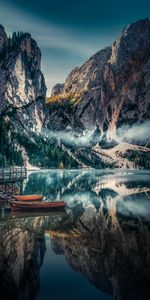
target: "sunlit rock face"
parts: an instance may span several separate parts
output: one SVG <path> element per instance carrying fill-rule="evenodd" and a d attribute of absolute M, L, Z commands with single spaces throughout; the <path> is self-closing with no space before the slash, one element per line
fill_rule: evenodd
<path fill-rule="evenodd" d="M 33 131 L 38 131 L 42 128 L 45 117 L 45 106 L 46 88 L 45 84 L 44 77 L 41 71 L 41 53 L 38 47 L 36 42 L 32 39 L 31 35 L 27 33 L 13 33 L 12 38 L 8 38 L 2 26 L 0 26 L 0 51 L 3 55 L 0 56 L 0 85 L 2 88 L 0 91 L 1 100 L 0 111 L 1 114 L 7 110 L 7 117 L 10 123 L 15 131 L 23 130 L 27 133 Z"/>
<path fill-rule="evenodd" d="M 25 300 L 34 299 L 39 291 L 39 271 L 41 266 L 43 262 L 45 250 L 45 237 L 43 232 L 42 227 L 41 219 L 37 217 L 33 219 L 20 219 L 19 221 L 5 222 L 0 228 L 1 237 L 0 248 L 0 281 L 1 299 Z"/>
<path fill-rule="evenodd" d="M 103 129 L 109 129 L 111 139 L 115 135 L 116 127 L 124 123 L 130 124 L 141 120 L 149 119 L 150 115 L 150 97 L 149 93 L 150 87 L 150 67 L 150 21 L 146 19 L 132 24 L 123 30 L 120 37 L 112 46 L 100 51 L 94 55 L 80 67 L 74 69 L 67 78 L 63 88 L 57 96 L 49 98 L 49 121 L 52 128 L 65 128 L 69 125 L 74 128 L 93 128 L 98 124 Z"/>

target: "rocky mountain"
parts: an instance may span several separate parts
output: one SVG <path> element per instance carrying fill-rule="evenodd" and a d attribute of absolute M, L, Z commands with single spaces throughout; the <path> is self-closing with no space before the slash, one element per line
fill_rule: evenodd
<path fill-rule="evenodd" d="M 45 115 L 45 104 L 46 88 L 45 84 L 44 77 L 41 71 L 41 53 L 38 47 L 36 42 L 32 39 L 30 34 L 24 33 L 13 34 L 12 38 L 8 38 L 3 27 L 4 26 L 0 26 L 0 83 L 1 101 L 0 114 L 3 115 L 5 110 L 12 112 L 12 109 L 15 110 L 15 121 L 19 119 L 20 124 L 22 128 L 28 131 L 32 130 L 35 131 L 42 128 Z M 10 116 L 10 121 L 13 127 L 13 121 Z"/>
<path fill-rule="evenodd" d="M 75 166 L 77 165 L 72 158 L 69 157 L 67 153 L 64 154 L 63 150 L 59 148 L 58 143 L 56 139 L 50 142 L 45 139 L 41 133 L 44 127 L 47 112 L 46 107 L 46 87 L 43 73 L 41 71 L 41 52 L 35 40 L 34 41 L 29 33 L 17 32 L 19 33 L 14 32 L 12 37 L 8 37 L 2 25 L 0 25 L 0 166 L 5 166 L 14 164 L 19 165 L 25 163 L 28 168 L 32 165 L 51 167 L 49 166 L 58 167 L 61 163 L 61 157 L 63 156 L 65 166 Z"/>
<path fill-rule="evenodd" d="M 45 105 L 46 89 L 44 77 L 41 71 L 41 53 L 36 42 L 32 39 L 30 34 L 21 32 L 13 33 L 12 37 L 7 37 L 3 26 L 0 24 L 0 102 L 1 138 L 0 136 L 1 144 L 1 153 L 8 152 L 3 148 L 4 144 L 8 145 L 14 143 L 14 147 L 19 151 L 20 147 L 29 141 L 34 137 L 35 133 L 41 130 L 45 117 L 45 113 L 46 109 Z"/>
<path fill-rule="evenodd" d="M 131 124 L 145 120 L 150 118 L 150 67 L 150 21 L 146 19 L 132 24 L 123 30 L 121 36 L 114 42 L 112 46 L 99 51 L 80 67 L 75 68 L 68 76 L 63 86 L 57 85 L 53 88 L 52 95 L 48 100 L 49 112 L 48 125 L 53 129 L 65 129 L 68 125 L 77 130 L 78 128 L 87 129 L 95 128 L 97 123 L 102 130 L 109 130 L 111 138 L 116 130 L 116 126 L 123 124 Z"/>
<path fill-rule="evenodd" d="M 13 33 L 12 37 L 8 37 L 2 25 L 0 25 L 0 167 L 14 164 L 19 165 L 24 163 L 28 166 L 33 165 L 45 167 L 76 168 L 94 167 L 94 168 L 117 167 L 121 168 L 146 167 L 150 166 L 149 148 L 140 146 L 149 146 L 149 139 L 137 146 L 131 140 L 129 144 L 118 144 L 116 140 L 116 128 L 124 124 L 134 124 L 149 120 L 150 102 L 149 92 L 150 80 L 149 68 L 150 62 L 150 21 L 146 19 L 137 22 L 124 29 L 121 36 L 112 46 L 98 52 L 80 67 L 74 69 L 69 75 L 64 84 L 57 84 L 52 90 L 52 94 L 46 106 L 46 89 L 44 77 L 41 71 L 41 54 L 40 50 L 30 34 L 21 32 Z M 108 148 L 115 148 L 112 153 Z"/>
<path fill-rule="evenodd" d="M 133 138 L 121 140 L 121 142 L 128 142 L 131 144 L 117 142 L 117 129 L 125 125 L 142 124 L 150 119 L 150 67 L 150 22 L 147 18 L 132 24 L 123 30 L 121 36 L 114 42 L 112 46 L 101 50 L 94 55 L 80 67 L 75 68 L 68 76 L 64 84 L 58 84 L 53 88 L 51 97 L 47 99 L 49 112 L 49 116 L 46 121 L 47 125 L 50 130 L 64 130 L 75 136 L 79 133 L 84 135 L 84 132 L 93 131 L 93 138 L 88 136 L 87 145 L 81 145 L 76 147 L 71 143 L 70 152 L 87 165 L 102 167 L 126 167 L 131 168 L 136 166 L 143 165 L 143 156 L 147 157 L 146 160 L 150 162 L 149 155 L 149 148 L 136 146 Z M 145 140 L 137 141 L 141 146 L 150 145 L 150 139 L 145 135 Z M 114 150 L 108 152 L 108 148 L 114 148 Z M 91 144 L 89 148 L 89 141 Z"/>

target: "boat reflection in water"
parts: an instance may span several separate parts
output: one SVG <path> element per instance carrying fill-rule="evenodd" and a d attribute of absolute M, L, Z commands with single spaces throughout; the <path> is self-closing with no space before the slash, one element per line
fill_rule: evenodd
<path fill-rule="evenodd" d="M 44 194 L 39 188 L 45 184 L 45 195 L 53 200 L 54 195 L 57 200 L 64 200 L 67 204 L 65 213 L 46 214 L 18 213 L 1 217 L 0 228 L 1 237 L 0 242 L 0 289 L 1 299 L 62 299 L 66 300 L 85 299 L 141 299 L 150 299 L 150 186 L 149 173 L 144 171 L 131 173 L 131 172 L 121 174 L 84 171 L 64 172 L 55 172 L 31 174 L 25 187 L 25 193 L 39 193 Z M 52 189 L 55 182 L 56 189 Z M 43 185 L 38 184 L 43 181 Z"/>

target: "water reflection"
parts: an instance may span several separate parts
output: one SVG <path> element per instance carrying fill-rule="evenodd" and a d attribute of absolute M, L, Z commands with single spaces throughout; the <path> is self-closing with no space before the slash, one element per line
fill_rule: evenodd
<path fill-rule="evenodd" d="M 48 264 L 45 260 L 46 252 L 45 235 L 50 237 L 51 248 L 56 260 L 63 259 L 63 266 L 70 265 L 69 276 L 75 289 L 76 289 L 76 277 L 73 275 L 75 271 L 87 278 L 87 287 L 88 293 L 81 291 L 81 299 L 89 299 L 89 294 L 92 299 L 108 299 L 107 294 L 111 298 L 128 300 L 133 299 L 150 299 L 150 288 L 149 286 L 150 276 L 150 186 L 149 173 L 144 171 L 140 172 L 115 173 L 86 171 L 60 172 L 52 171 L 54 172 L 43 172 L 30 174 L 25 187 L 25 193 L 44 193 L 48 199 L 64 199 L 67 203 L 66 213 L 34 216 L 30 214 L 9 215 L 0 220 L 0 229 L 1 233 L 0 248 L 0 283 L 1 299 L 36 299 L 38 294 L 38 299 L 44 299 L 41 293 L 40 280 L 42 283 L 42 273 L 40 274 L 40 270 L 43 264 L 47 269 Z M 61 294 L 61 299 L 74 299 L 74 292 L 72 289 L 72 297 L 64 290 L 65 297 Z M 93 284 L 97 289 L 95 293 L 90 288 Z M 49 286 L 49 280 L 47 277 L 45 285 Z M 58 287 L 62 284 L 57 277 Z M 58 299 L 53 293 L 53 300 Z M 82 277 L 79 282 L 82 286 Z M 49 294 L 46 299 L 52 298 Z M 52 285 L 57 283 L 52 280 Z M 49 260 L 51 259 L 49 252 Z M 106 294 L 99 294 L 102 292 Z"/>

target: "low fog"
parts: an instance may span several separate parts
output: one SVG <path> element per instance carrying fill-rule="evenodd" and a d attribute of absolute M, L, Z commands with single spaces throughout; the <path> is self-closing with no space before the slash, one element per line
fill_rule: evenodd
<path fill-rule="evenodd" d="M 44 130 L 43 137 L 46 139 L 44 140 L 48 140 L 52 138 L 56 138 L 58 142 L 61 141 L 65 142 L 66 144 L 71 145 L 75 144 L 77 146 L 89 146 L 93 135 L 93 131 L 88 131 L 86 130 L 82 133 L 78 133 L 72 130 L 70 131 L 54 131 L 46 130 L 45 132 Z"/>
<path fill-rule="evenodd" d="M 77 132 L 72 129 L 64 131 L 52 131 L 47 129 L 42 132 L 42 136 L 44 137 L 45 141 L 49 141 L 52 138 L 56 138 L 58 142 L 61 141 L 69 145 L 84 146 L 91 146 L 91 144 L 98 143 L 105 139 L 110 142 L 110 141 L 111 140 L 107 139 L 108 133 L 108 131 L 104 132 L 100 134 L 96 133 L 95 129 L 93 130 L 86 130 L 82 132 Z M 116 135 L 113 136 L 113 139 L 117 141 L 118 143 L 123 141 L 137 143 L 135 142 L 148 143 L 150 140 L 150 121 L 148 120 L 142 123 L 136 123 L 130 126 L 131 125 L 125 125 L 117 129 Z"/>
<path fill-rule="evenodd" d="M 145 120 L 147 121 L 140 123 L 136 123 L 130 126 L 129 125 L 125 125 L 121 127 L 117 130 L 117 135 L 121 141 L 124 140 L 130 141 L 133 140 L 136 142 L 146 142 L 150 141 L 150 122 L 149 120 Z"/>

